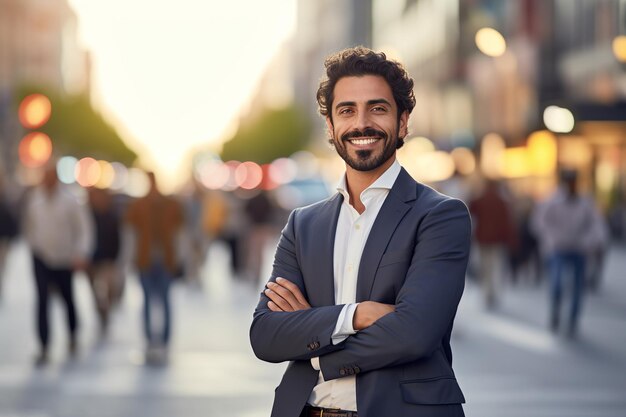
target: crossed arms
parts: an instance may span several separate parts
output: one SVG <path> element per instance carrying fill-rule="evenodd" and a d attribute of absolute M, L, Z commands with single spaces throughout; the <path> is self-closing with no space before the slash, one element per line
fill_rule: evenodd
<path fill-rule="evenodd" d="M 268 307 L 271 311 L 278 312 L 282 311 L 286 312 L 290 312 L 310 309 L 311 307 L 299 288 L 294 284 L 286 279 L 278 277 L 275 282 L 269 282 L 264 293 L 269 298 Z M 395 305 L 381 303 L 373 301 L 365 301 L 358 304 L 353 319 L 353 328 L 356 330 L 362 330 L 370 326 L 382 317 L 394 311 Z"/>
<path fill-rule="evenodd" d="M 293 212 L 278 244 L 272 276 L 255 312 L 250 334 L 253 349 L 259 358 L 271 362 L 303 360 L 319 357 L 321 369 L 326 380 L 345 376 L 342 370 L 349 368 L 364 372 L 410 362 L 430 355 L 440 347 L 445 335 L 449 331 L 463 290 L 471 230 L 469 216 L 464 205 L 459 200 L 443 200 L 422 219 L 417 234 L 417 241 L 402 287 L 398 290 L 395 306 L 366 300 L 358 305 L 353 320 L 354 329 L 359 331 L 337 345 L 332 345 L 331 338 L 343 305 L 311 306 L 307 298 L 303 276 L 298 261 L 295 228 L 298 212 Z"/>

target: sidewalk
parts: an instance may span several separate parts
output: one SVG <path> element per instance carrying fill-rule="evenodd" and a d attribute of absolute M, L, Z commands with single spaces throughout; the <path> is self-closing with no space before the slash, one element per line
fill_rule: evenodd
<path fill-rule="evenodd" d="M 27 249 L 19 244 L 11 256 L 3 300 L 0 304 L 0 330 L 3 336 L 0 345 L 0 417 L 93 417 L 126 416 L 143 417 L 232 415 L 249 417 L 266 416 L 271 406 L 273 389 L 280 379 L 284 367 L 264 364 L 254 357 L 248 342 L 248 329 L 259 292 L 249 285 L 231 279 L 227 268 L 226 251 L 217 245 L 211 253 L 203 289 L 177 282 L 172 291 L 173 329 L 170 363 L 163 367 L 152 367 L 144 365 L 141 323 L 142 292 L 135 277 L 129 277 L 123 302 L 112 318 L 110 338 L 100 341 L 89 285 L 84 276 L 77 276 L 75 291 L 80 317 L 80 355 L 74 362 L 66 358 L 66 337 L 63 306 L 59 299 L 52 306 L 51 364 L 43 369 L 34 368 L 33 361 L 37 349 L 34 324 L 34 293 Z"/>
<path fill-rule="evenodd" d="M 286 365 L 265 364 L 255 358 L 249 345 L 248 330 L 259 289 L 230 278 L 226 249 L 218 244 L 211 250 L 201 289 L 178 282 L 173 289 L 173 340 L 170 363 L 162 368 L 143 364 L 143 343 L 141 329 L 141 290 L 135 277 L 129 277 L 122 304 L 113 317 L 110 338 L 99 341 L 97 323 L 89 287 L 84 276 L 78 276 L 75 287 L 81 321 L 80 356 L 74 361 L 66 359 L 66 341 L 62 306 L 59 300 L 53 304 L 53 336 L 50 366 L 40 370 L 33 366 L 36 344 L 34 321 L 34 292 L 27 249 L 19 244 L 11 255 L 4 294 L 0 309 L 0 417 L 200 417 L 223 416 L 260 417 L 269 415 L 275 387 Z M 547 288 L 528 284 L 505 287 L 500 309 L 495 312 L 484 310 L 479 288 L 469 282 L 460 305 L 453 337 L 454 367 L 468 402 L 465 407 L 467 417 L 625 417 L 626 410 L 626 248 L 614 247 L 609 255 L 604 284 L 597 294 L 591 294 L 585 302 L 579 339 L 573 341 L 547 331 Z"/>
<path fill-rule="evenodd" d="M 626 416 L 626 283 L 626 246 L 614 246 L 609 253 L 602 285 L 598 293 L 588 293 L 583 305 L 579 336 L 572 341 L 563 334 L 554 335 L 548 329 L 548 291 L 546 282 L 537 286 L 530 283 L 506 284 L 499 308 L 493 312 L 484 309 L 482 293 L 476 284 L 468 284 L 457 315 L 453 337 L 454 367 L 467 399 L 465 410 L 468 417 L 502 416 L 513 417 L 541 416 L 586 417 L 596 416 L 611 417 Z M 564 298 L 564 308 L 569 300 L 567 292 Z"/>

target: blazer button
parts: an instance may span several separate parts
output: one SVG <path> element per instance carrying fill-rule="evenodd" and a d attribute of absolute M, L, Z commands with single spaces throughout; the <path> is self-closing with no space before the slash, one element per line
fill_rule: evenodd
<path fill-rule="evenodd" d="M 341 376 L 345 376 L 346 374 L 346 369 L 344 368 L 342 368 L 339 373 L 340 373 Z"/>
<path fill-rule="evenodd" d="M 348 372 L 350 375 L 354 375 L 355 371 L 353 368 L 348 368 Z"/>
<path fill-rule="evenodd" d="M 320 343 L 319 342 L 315 342 L 314 344 L 314 348 L 316 349 L 320 347 Z"/>
<path fill-rule="evenodd" d="M 357 366 L 356 366 L 353 368 L 355 373 L 358 374 L 360 372 L 360 368 Z"/>
<path fill-rule="evenodd" d="M 309 350 L 313 350 L 314 348 L 314 347 L 313 343 L 309 343 L 307 346 Z"/>

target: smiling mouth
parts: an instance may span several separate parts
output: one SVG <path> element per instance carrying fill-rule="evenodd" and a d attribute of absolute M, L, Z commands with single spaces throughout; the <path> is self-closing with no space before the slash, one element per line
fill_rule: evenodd
<path fill-rule="evenodd" d="M 381 139 L 379 138 L 353 138 L 348 140 L 351 143 L 355 145 L 362 146 L 372 144 Z"/>

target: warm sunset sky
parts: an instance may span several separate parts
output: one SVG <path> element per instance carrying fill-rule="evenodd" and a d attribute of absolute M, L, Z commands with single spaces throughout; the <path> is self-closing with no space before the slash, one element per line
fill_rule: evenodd
<path fill-rule="evenodd" d="M 191 148 L 222 140 L 240 109 L 247 101 L 267 64 L 295 28 L 296 0 L 230 0 L 226 1 L 204 0 L 68 0 L 79 19 L 79 32 L 82 43 L 92 53 L 94 94 L 101 108 L 124 134 L 142 146 L 134 148 L 143 153 L 143 159 L 156 165 L 150 166 L 171 178 L 180 174 L 181 165 Z"/>

